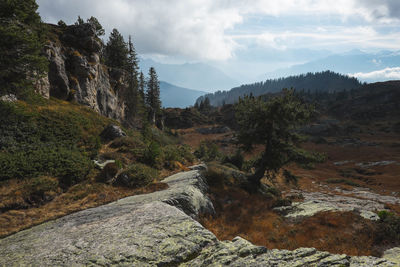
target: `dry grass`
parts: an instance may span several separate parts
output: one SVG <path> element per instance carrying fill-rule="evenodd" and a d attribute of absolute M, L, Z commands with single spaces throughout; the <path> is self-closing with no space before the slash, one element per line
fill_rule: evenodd
<path fill-rule="evenodd" d="M 71 213 L 105 204 L 129 196 L 148 193 L 166 189 L 169 185 L 162 183 L 153 183 L 143 188 L 131 189 L 121 187 L 117 187 L 99 183 L 86 182 L 84 183 L 78 184 L 70 188 L 66 192 L 59 195 L 49 202 L 39 207 L 31 207 L 26 209 L 10 210 L 0 214 L 0 238 L 47 221 L 61 217 Z M 11 187 L 16 183 L 14 182 L 9 184 Z M 2 188 L 2 192 L 6 189 Z"/>
<path fill-rule="evenodd" d="M 351 212 L 330 212 L 320 213 L 314 216 L 297 221 L 292 221 L 284 218 L 277 214 L 271 209 L 272 201 L 257 195 L 250 195 L 245 191 L 235 188 L 214 189 L 211 197 L 215 206 L 217 215 L 213 218 L 208 216 L 204 217 L 200 220 L 205 227 L 210 230 L 221 240 L 230 240 L 236 236 L 240 236 L 255 244 L 265 246 L 270 249 L 275 248 L 292 250 L 301 247 L 314 247 L 320 250 L 327 251 L 334 253 L 344 253 L 350 255 L 377 255 L 378 253 L 373 242 L 373 233 L 375 230 L 373 223 Z"/>

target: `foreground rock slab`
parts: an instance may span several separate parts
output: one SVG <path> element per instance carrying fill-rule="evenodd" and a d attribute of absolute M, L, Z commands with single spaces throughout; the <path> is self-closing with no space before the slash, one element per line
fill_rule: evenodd
<path fill-rule="evenodd" d="M 332 266 L 395 266 L 395 264 L 385 259 L 369 257 L 352 257 L 321 252 L 313 248 L 301 248 L 293 251 L 281 250 L 268 250 L 263 247 L 256 246 L 239 237 L 229 241 L 219 241 L 212 233 L 201 226 L 195 219 L 201 213 L 214 213 L 212 204 L 206 195 L 207 188 L 198 166 L 191 171 L 174 175 L 164 180 L 170 187 L 166 190 L 149 194 L 129 197 L 110 204 L 78 212 L 18 233 L 0 240 L 0 266 L 108 266 L 112 265 L 123 266 L 219 266 L 223 265 L 238 266 Z"/>

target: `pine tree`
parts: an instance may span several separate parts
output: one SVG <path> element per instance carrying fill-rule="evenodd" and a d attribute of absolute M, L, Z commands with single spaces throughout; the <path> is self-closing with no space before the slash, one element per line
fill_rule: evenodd
<path fill-rule="evenodd" d="M 308 152 L 299 147 L 302 137 L 295 131 L 297 127 L 302 125 L 310 120 L 314 112 L 314 107 L 304 103 L 294 95 L 294 90 L 284 90 L 282 96 L 275 97 L 266 102 L 260 97 L 256 98 L 251 96 L 246 96 L 237 103 L 236 108 L 236 118 L 239 126 L 238 139 L 238 143 L 242 145 L 244 149 L 248 151 L 253 149 L 255 145 L 264 145 L 264 151 L 258 163 L 256 171 L 250 178 L 250 189 L 255 190 L 259 187 L 261 179 L 267 171 L 273 174 L 277 172 L 282 167 L 292 162 L 303 163 L 308 163 L 313 161 L 317 161 L 322 159 L 321 155 Z"/>
<path fill-rule="evenodd" d="M 47 69 L 48 63 L 47 59 L 41 53 L 44 43 L 45 29 L 37 10 L 38 6 L 34 0 L 9 0 L 5 1 L 0 1 L 0 93 L 13 93 L 17 95 L 23 95 L 25 92 L 33 90 L 33 85 L 38 79 L 42 77 Z"/>
<path fill-rule="evenodd" d="M 96 31 L 96 36 L 99 37 L 105 35 L 105 31 L 103 27 L 100 23 L 97 18 L 92 16 L 93 17 L 90 17 L 87 21 L 87 23 L 89 23 L 93 25 Z"/>
<path fill-rule="evenodd" d="M 160 90 L 158 78 L 157 74 L 153 66 L 149 70 L 149 79 L 147 83 L 147 87 L 146 102 L 149 112 L 149 119 L 152 124 L 156 124 L 156 116 L 160 115 L 161 111 Z"/>
<path fill-rule="evenodd" d="M 146 82 L 143 72 L 140 72 L 139 81 L 139 94 L 141 102 L 143 105 L 144 107 L 145 105 L 145 94 Z"/>
<path fill-rule="evenodd" d="M 75 25 L 80 25 L 84 24 L 84 21 L 79 15 L 78 18 L 76 22 L 75 21 Z"/>
<path fill-rule="evenodd" d="M 123 37 L 119 32 L 117 29 L 113 29 L 110 35 L 109 39 L 105 48 L 105 62 L 107 66 L 112 68 L 127 69 L 128 61 L 128 57 L 129 51 L 126 42 L 125 42 Z"/>
<path fill-rule="evenodd" d="M 137 55 L 135 49 L 133 45 L 131 36 L 129 36 L 128 47 L 127 71 L 129 76 L 129 88 L 127 92 L 127 96 L 128 112 L 127 116 L 129 121 L 133 121 L 135 117 L 138 117 L 141 106 L 142 101 L 140 100 L 139 87 L 139 72 L 138 74 L 139 69 Z"/>

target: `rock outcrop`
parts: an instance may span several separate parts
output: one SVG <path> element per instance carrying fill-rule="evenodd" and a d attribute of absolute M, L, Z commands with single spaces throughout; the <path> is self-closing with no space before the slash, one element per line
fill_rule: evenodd
<path fill-rule="evenodd" d="M 65 100 L 74 100 L 81 104 L 88 106 L 103 115 L 123 122 L 125 115 L 125 109 L 124 92 L 127 87 L 127 78 L 125 72 L 118 70 L 109 70 L 106 66 L 101 63 L 101 51 L 103 45 L 96 35 L 95 30 L 91 24 L 83 24 L 81 25 L 72 25 L 64 28 L 54 25 L 50 25 L 51 37 L 45 48 L 45 54 L 49 61 L 49 70 L 48 75 L 37 84 L 37 91 L 44 96 L 48 98 L 50 96 Z"/>
<path fill-rule="evenodd" d="M 342 190 L 337 188 L 331 194 L 320 192 L 308 192 L 297 190 L 293 190 L 286 196 L 295 195 L 300 195 L 304 198 L 304 202 L 293 202 L 290 206 L 286 206 L 275 208 L 275 210 L 282 213 L 289 218 L 305 217 L 312 216 L 318 212 L 329 211 L 351 211 L 358 212 L 361 217 L 371 220 L 380 220 L 376 212 L 381 210 L 385 210 L 385 204 L 400 204 L 400 199 L 393 196 L 384 196 L 376 194 L 363 188 L 356 188 L 353 190 Z"/>
<path fill-rule="evenodd" d="M 0 266 L 107 266 L 111 265 L 126 266 L 280 266 L 395 266 L 395 264 L 383 258 L 363 257 L 352 257 L 344 255 L 336 255 L 310 248 L 300 248 L 294 251 L 270 249 L 256 246 L 238 236 L 231 241 L 219 241 L 212 233 L 201 226 L 195 219 L 201 213 L 214 213 L 212 204 L 206 195 L 207 186 L 204 181 L 198 166 L 191 171 L 174 175 L 163 180 L 170 186 L 166 190 L 144 195 L 132 196 L 107 205 L 78 212 L 18 233 L 0 240 Z"/>

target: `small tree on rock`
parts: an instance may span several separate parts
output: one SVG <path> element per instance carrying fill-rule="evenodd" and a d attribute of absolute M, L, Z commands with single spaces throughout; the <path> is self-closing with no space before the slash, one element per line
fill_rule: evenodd
<path fill-rule="evenodd" d="M 129 52 L 128 47 L 123 37 L 119 32 L 117 29 L 113 29 L 111 33 L 108 41 L 105 48 L 105 62 L 107 66 L 113 68 L 126 69 L 128 64 L 128 56 Z"/>
<path fill-rule="evenodd" d="M 105 31 L 103 27 L 100 23 L 97 18 L 92 16 L 93 17 L 90 17 L 87 21 L 87 23 L 92 24 L 94 27 L 96 31 L 96 36 L 100 37 L 101 36 L 105 35 Z"/>

